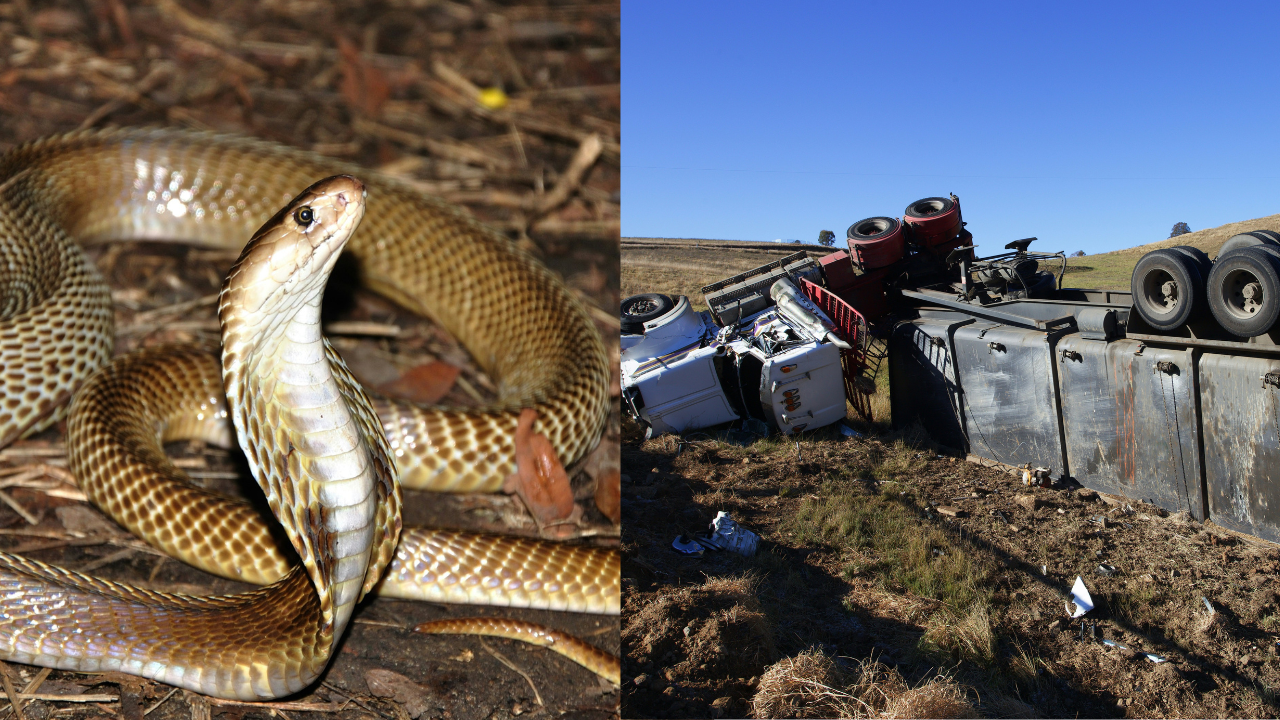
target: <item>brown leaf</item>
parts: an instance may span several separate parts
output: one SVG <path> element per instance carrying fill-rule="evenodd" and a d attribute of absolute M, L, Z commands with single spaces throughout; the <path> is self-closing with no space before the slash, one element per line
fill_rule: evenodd
<path fill-rule="evenodd" d="M 620 438 L 613 432 L 605 434 L 595 448 L 586 456 L 581 465 L 581 471 L 596 480 L 595 501 L 600 511 L 615 523 L 620 522 Z"/>
<path fill-rule="evenodd" d="M 460 368 L 437 360 L 429 363 L 413 367 L 401 374 L 398 379 L 378 386 L 380 391 L 420 403 L 429 404 L 438 402 L 449 393 L 460 373 Z"/>
<path fill-rule="evenodd" d="M 569 479 L 550 442 L 545 436 L 532 430 L 538 415 L 534 409 L 526 408 L 521 413 L 515 436 L 517 470 L 509 477 L 504 485 L 504 491 L 517 493 L 541 527 L 562 522 L 574 523 L 581 515 L 582 509 L 574 503 Z"/>
<path fill-rule="evenodd" d="M 84 505 L 69 505 L 54 508 L 56 515 L 65 529 L 70 532 L 91 535 L 97 533 L 115 534 L 118 526 L 98 512 Z"/>
<path fill-rule="evenodd" d="M 384 72 L 363 59 L 355 45 L 345 37 L 338 35 L 337 40 L 339 52 L 342 58 L 342 80 L 339 88 L 342 96 L 349 106 L 358 113 L 371 118 L 379 117 L 383 106 L 390 96 L 390 86 Z"/>
<path fill-rule="evenodd" d="M 614 523 L 619 523 L 621 519 L 620 508 L 620 481 L 621 475 L 620 471 L 615 469 L 604 473 L 596 478 L 597 485 L 595 495 L 595 501 L 598 509 Z"/>
<path fill-rule="evenodd" d="M 370 693 L 376 697 L 389 698 L 401 706 L 411 718 L 418 718 L 436 706 L 432 701 L 432 694 L 428 689 L 404 676 L 388 670 L 375 668 L 365 672 L 365 680 Z"/>

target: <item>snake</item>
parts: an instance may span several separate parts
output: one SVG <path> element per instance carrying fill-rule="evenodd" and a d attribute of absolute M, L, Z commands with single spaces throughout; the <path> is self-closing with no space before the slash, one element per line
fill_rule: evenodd
<path fill-rule="evenodd" d="M 359 599 L 370 593 L 416 599 L 619 614 L 619 555 L 614 550 L 498 535 L 402 527 L 400 486 L 443 491 L 496 491 L 516 468 L 513 440 L 521 412 L 536 411 L 535 427 L 567 466 L 598 444 L 609 410 L 609 368 L 602 343 L 583 307 L 557 277 L 513 242 L 450 204 L 363 168 L 267 141 L 172 128 L 84 130 L 18 145 L 0 157 L 0 447 L 67 418 L 68 465 L 90 500 L 129 531 L 197 568 L 264 587 L 236 595 L 194 596 L 128 586 L 0 552 L 0 659 L 71 670 L 127 672 L 218 697 L 258 701 L 295 693 L 313 683 L 329 662 Z M 457 338 L 497 385 L 498 400 L 482 408 L 423 407 L 367 394 L 320 331 L 320 305 L 333 265 L 344 251 L 354 257 L 362 282 L 398 304 L 434 320 Z M 110 292 L 80 245 L 118 239 L 164 239 L 243 250 L 218 296 L 222 351 L 182 344 L 147 348 L 111 360 L 114 332 Z M 246 503 L 198 487 L 164 455 L 162 443 L 182 437 L 240 447 L 278 525 L 274 526 Z M 617 682 L 617 662 L 584 643 L 512 622 L 485 620 L 472 625 L 448 620 L 425 632 L 485 632 L 547 644 Z"/>

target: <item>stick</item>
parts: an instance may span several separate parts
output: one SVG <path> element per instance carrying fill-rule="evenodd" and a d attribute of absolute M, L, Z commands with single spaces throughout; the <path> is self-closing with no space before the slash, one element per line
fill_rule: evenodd
<path fill-rule="evenodd" d="M 545 706 L 543 701 L 537 688 L 528 674 L 501 654 L 489 646 L 487 642 L 482 638 L 478 638 L 483 648 L 503 664 L 523 677 L 532 689 L 535 695 L 535 699 L 539 706 Z"/>

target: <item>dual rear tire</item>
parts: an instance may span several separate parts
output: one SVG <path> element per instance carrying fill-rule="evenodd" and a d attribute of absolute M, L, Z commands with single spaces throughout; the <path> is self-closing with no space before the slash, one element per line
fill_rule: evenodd
<path fill-rule="evenodd" d="M 1168 332 L 1205 315 L 1207 306 L 1206 295 L 1206 276 L 1209 272 L 1208 257 L 1189 245 L 1152 251 L 1143 256 L 1135 267 L 1131 281 L 1131 289 L 1135 309 L 1145 322 L 1157 331 Z"/>
<path fill-rule="evenodd" d="M 1211 315 L 1225 331 L 1239 337 L 1253 337 L 1267 333 L 1280 318 L 1280 236 L 1268 231 L 1257 231 L 1231 237 L 1212 264 L 1204 252 L 1188 246 L 1163 249 L 1150 252 L 1139 261 L 1132 275 L 1131 288 L 1135 310 L 1144 321 L 1158 332 L 1168 332 Z"/>

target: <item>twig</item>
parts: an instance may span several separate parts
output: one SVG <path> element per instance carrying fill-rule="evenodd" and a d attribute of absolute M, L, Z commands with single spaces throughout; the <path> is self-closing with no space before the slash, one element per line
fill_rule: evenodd
<path fill-rule="evenodd" d="M 532 689 L 535 695 L 535 700 L 539 706 L 545 706 L 543 701 L 537 688 L 528 674 L 500 653 L 489 646 L 483 638 L 479 638 L 479 642 L 485 650 L 497 659 L 503 664 L 523 677 Z"/>
<path fill-rule="evenodd" d="M 88 563 L 77 570 L 86 574 L 98 568 L 108 565 L 117 561 L 131 556 L 137 552 L 133 547 L 126 547 L 126 548 L 97 559 Z"/>
<path fill-rule="evenodd" d="M 0 501 L 2 501 L 17 513 L 26 521 L 31 525 L 37 525 L 41 520 L 33 515 L 9 495 L 0 489 Z"/>
<path fill-rule="evenodd" d="M 401 336 L 402 330 L 399 326 L 393 324 L 368 321 L 335 321 L 325 324 L 324 329 L 325 333 L 331 335 L 344 335 L 394 338 Z"/>
<path fill-rule="evenodd" d="M 166 702 L 176 693 L 181 689 L 177 687 L 174 687 L 161 699 L 153 704 L 142 713 L 144 717 L 148 715 Z"/>
<path fill-rule="evenodd" d="M 211 704 L 221 707 L 231 707 L 264 708 L 279 711 L 296 711 L 330 713 L 340 712 L 346 704 L 332 703 L 269 702 L 228 700 L 212 697 L 203 698 Z"/>
<path fill-rule="evenodd" d="M 536 205 L 531 208 L 539 215 L 543 215 L 565 203 L 580 185 L 586 172 L 599 158 L 603 145 L 601 137 L 593 132 L 580 142 L 578 149 L 556 184 L 549 192 L 537 199 Z"/>
<path fill-rule="evenodd" d="M 26 693 L 19 693 L 18 696 L 21 700 L 35 700 L 49 702 L 66 702 L 83 703 L 118 702 L 118 697 L 113 695 L 103 694 L 85 694 L 69 695 L 34 693 L 30 694 Z"/>
<path fill-rule="evenodd" d="M 140 324 L 207 305 L 212 305 L 217 303 L 220 293 L 214 293 L 193 300 L 175 303 L 139 313 L 133 317 L 132 324 Z"/>
<path fill-rule="evenodd" d="M 4 690 L 16 715 L 19 720 L 25 720 L 25 715 L 18 694 L 14 688 L 10 674 L 9 667 L 7 664 L 0 662 L 0 682 L 2 682 Z"/>

